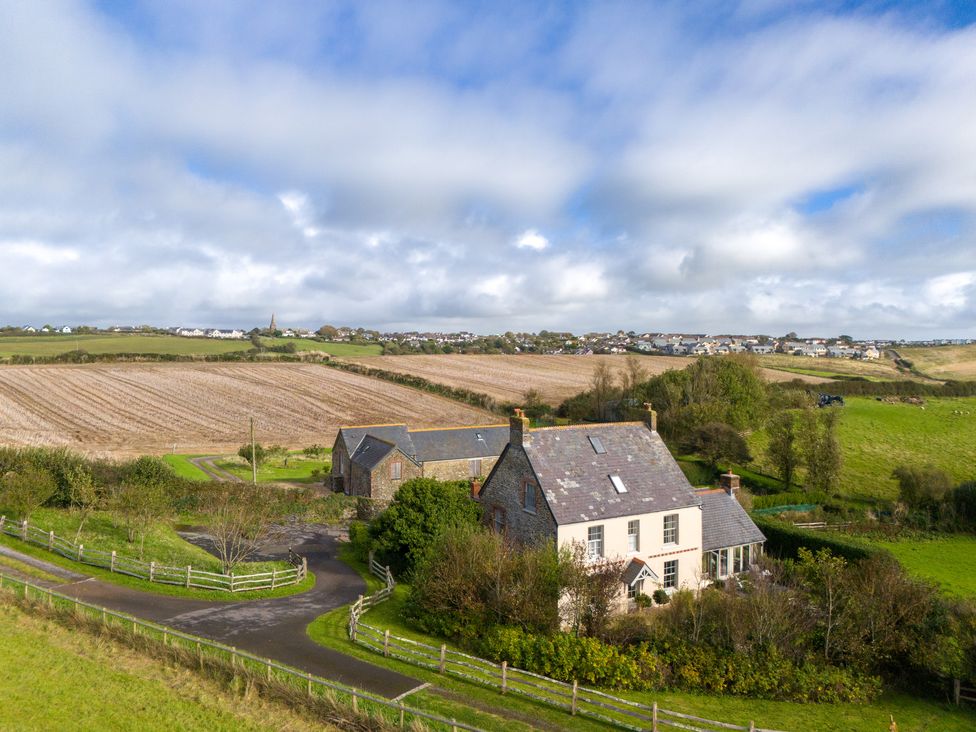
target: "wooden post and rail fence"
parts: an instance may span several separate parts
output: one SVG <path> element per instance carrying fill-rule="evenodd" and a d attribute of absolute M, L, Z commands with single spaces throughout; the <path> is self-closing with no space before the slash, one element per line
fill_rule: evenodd
<path fill-rule="evenodd" d="M 382 655 L 498 690 L 502 695 L 515 694 L 568 712 L 573 716 L 587 717 L 622 729 L 656 732 L 677 729 L 693 732 L 718 732 L 722 730 L 738 730 L 744 732 L 778 732 L 759 727 L 753 722 L 746 726 L 711 720 L 662 708 L 655 702 L 649 705 L 621 698 L 580 685 L 577 681 L 567 683 L 510 666 L 506 661 L 496 663 L 448 648 L 446 644 L 435 646 L 390 634 L 388 629 L 380 629 L 362 622 L 363 613 L 388 598 L 395 588 L 395 582 L 389 568 L 381 565 L 371 554 L 369 558 L 369 571 L 385 582 L 385 587 L 367 596 L 361 596 L 350 607 L 348 630 L 350 639 Z"/>
<path fill-rule="evenodd" d="M 28 524 L 28 520 L 12 521 L 5 516 L 0 516 L 0 533 L 11 536 L 77 562 L 106 569 L 113 573 L 123 574 L 156 583 L 208 590 L 239 592 L 273 589 L 302 582 L 307 577 L 307 560 L 289 549 L 288 562 L 291 566 L 287 568 L 243 575 L 232 573 L 217 573 L 196 569 L 189 565 L 182 567 L 173 567 L 159 564 L 153 561 L 145 562 L 119 554 L 115 551 L 108 552 L 94 549 L 63 539 L 54 533 Z"/>
<path fill-rule="evenodd" d="M 12 592 L 26 599 L 72 610 L 75 614 L 82 613 L 104 625 L 116 625 L 132 633 L 152 638 L 168 646 L 178 646 L 193 653 L 202 668 L 206 657 L 230 663 L 232 669 L 256 673 L 269 680 L 284 681 L 304 690 L 308 697 L 332 693 L 337 700 L 350 706 L 354 711 L 373 715 L 381 715 L 387 722 L 405 728 L 416 720 L 439 730 L 482 732 L 480 728 L 407 706 L 401 701 L 389 699 L 304 672 L 273 660 L 214 641 L 86 602 L 5 574 L 0 571 L 0 597 L 6 592 Z"/>

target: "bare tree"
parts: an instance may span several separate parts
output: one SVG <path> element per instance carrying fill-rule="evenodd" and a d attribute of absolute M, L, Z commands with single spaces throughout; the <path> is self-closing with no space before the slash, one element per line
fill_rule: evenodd
<path fill-rule="evenodd" d="M 609 404 L 614 395 L 614 377 L 609 365 L 604 361 L 599 361 L 594 370 L 591 380 L 591 392 L 595 418 L 599 420 L 606 420 L 607 418 Z"/>
<path fill-rule="evenodd" d="M 77 544 L 87 520 L 98 506 L 100 498 L 99 488 L 91 472 L 82 465 L 71 465 L 66 472 L 66 476 L 69 487 L 69 499 L 72 506 L 79 512 L 79 522 L 74 541 Z"/>
<path fill-rule="evenodd" d="M 282 503 L 273 489 L 261 488 L 242 483 L 228 483 L 212 495 L 208 512 L 210 519 L 209 528 L 216 552 L 225 572 L 229 572 L 281 536 L 282 528 L 279 521 L 282 517 Z"/>
<path fill-rule="evenodd" d="M 576 635 L 601 636 L 605 634 L 613 610 L 613 606 L 622 590 L 623 561 L 618 559 L 590 559 L 584 542 L 574 541 L 571 545 L 562 548 L 560 557 L 563 568 L 562 584 L 564 592 L 560 613 L 565 623 L 570 626 Z"/>

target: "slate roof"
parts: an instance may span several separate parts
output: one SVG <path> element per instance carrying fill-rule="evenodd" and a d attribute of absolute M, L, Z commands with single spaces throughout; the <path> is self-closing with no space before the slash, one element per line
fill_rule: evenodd
<path fill-rule="evenodd" d="M 703 491 L 698 494 L 703 502 L 702 531 L 703 550 L 707 551 L 728 547 L 764 542 L 765 537 L 738 502 L 722 489 Z"/>
<path fill-rule="evenodd" d="M 496 457 L 500 455 L 509 439 L 509 425 L 492 425 L 465 427 L 410 430 L 403 424 L 356 427 L 342 427 L 339 433 L 350 456 L 354 456 L 367 438 L 374 438 L 394 445 L 416 462 Z"/>
<path fill-rule="evenodd" d="M 351 462 L 356 464 L 368 471 L 370 471 L 385 458 L 388 454 L 396 449 L 396 445 L 392 443 L 378 438 L 371 435 L 368 435 L 363 438 L 355 451 L 350 457 Z"/>
<path fill-rule="evenodd" d="M 524 448 L 557 524 L 562 525 L 701 505 L 701 501 L 657 433 L 650 430 L 645 424 L 634 422 L 533 429 L 525 435 Z M 628 492 L 618 493 L 611 482 L 609 475 L 618 475 Z M 597 454 L 590 439 L 597 436 L 605 449 L 604 454 Z"/>
<path fill-rule="evenodd" d="M 499 456 L 509 440 L 509 425 L 497 425 L 457 428 L 416 430 L 408 432 L 415 449 L 417 459 L 423 462 L 440 460 L 485 458 Z"/>
<path fill-rule="evenodd" d="M 406 424 L 393 424 L 391 425 L 382 425 L 347 427 L 340 428 L 340 434 L 348 453 L 351 457 L 367 434 L 398 446 L 406 455 L 413 455 L 414 451 Z"/>

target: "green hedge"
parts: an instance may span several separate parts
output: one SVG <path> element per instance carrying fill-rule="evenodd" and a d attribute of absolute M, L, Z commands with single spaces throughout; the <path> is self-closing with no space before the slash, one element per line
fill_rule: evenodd
<path fill-rule="evenodd" d="M 675 639 L 656 644 L 644 642 L 625 646 L 612 645 L 594 638 L 561 633 L 550 636 L 535 635 L 519 628 L 496 626 L 481 636 L 476 652 L 496 662 L 506 661 L 513 667 L 541 674 L 566 682 L 576 680 L 585 684 L 617 689 L 647 691 L 673 689 L 802 702 L 864 702 L 880 692 L 880 680 L 845 669 L 807 662 L 797 664 L 781 656 L 774 650 L 751 654 L 724 651 Z"/>
<path fill-rule="evenodd" d="M 765 552 L 783 558 L 796 558 L 800 547 L 804 547 L 814 551 L 824 548 L 851 561 L 860 561 L 877 555 L 888 554 L 884 550 L 868 546 L 850 539 L 830 533 L 797 528 L 785 522 L 754 514 L 751 518 L 766 537 Z"/>
<path fill-rule="evenodd" d="M 801 491 L 790 491 L 781 493 L 753 496 L 752 503 L 752 508 L 755 510 L 765 509 L 782 506 L 797 505 L 816 504 L 821 505 L 828 501 L 828 496 L 822 492 L 812 492 L 808 493 Z"/>

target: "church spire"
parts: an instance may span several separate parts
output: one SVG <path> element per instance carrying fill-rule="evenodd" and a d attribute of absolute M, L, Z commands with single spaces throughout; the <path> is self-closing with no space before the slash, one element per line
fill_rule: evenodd
<path fill-rule="evenodd" d="M 269 329 L 272 336 L 277 331 L 276 322 L 274 313 L 272 313 L 270 325 Z"/>

